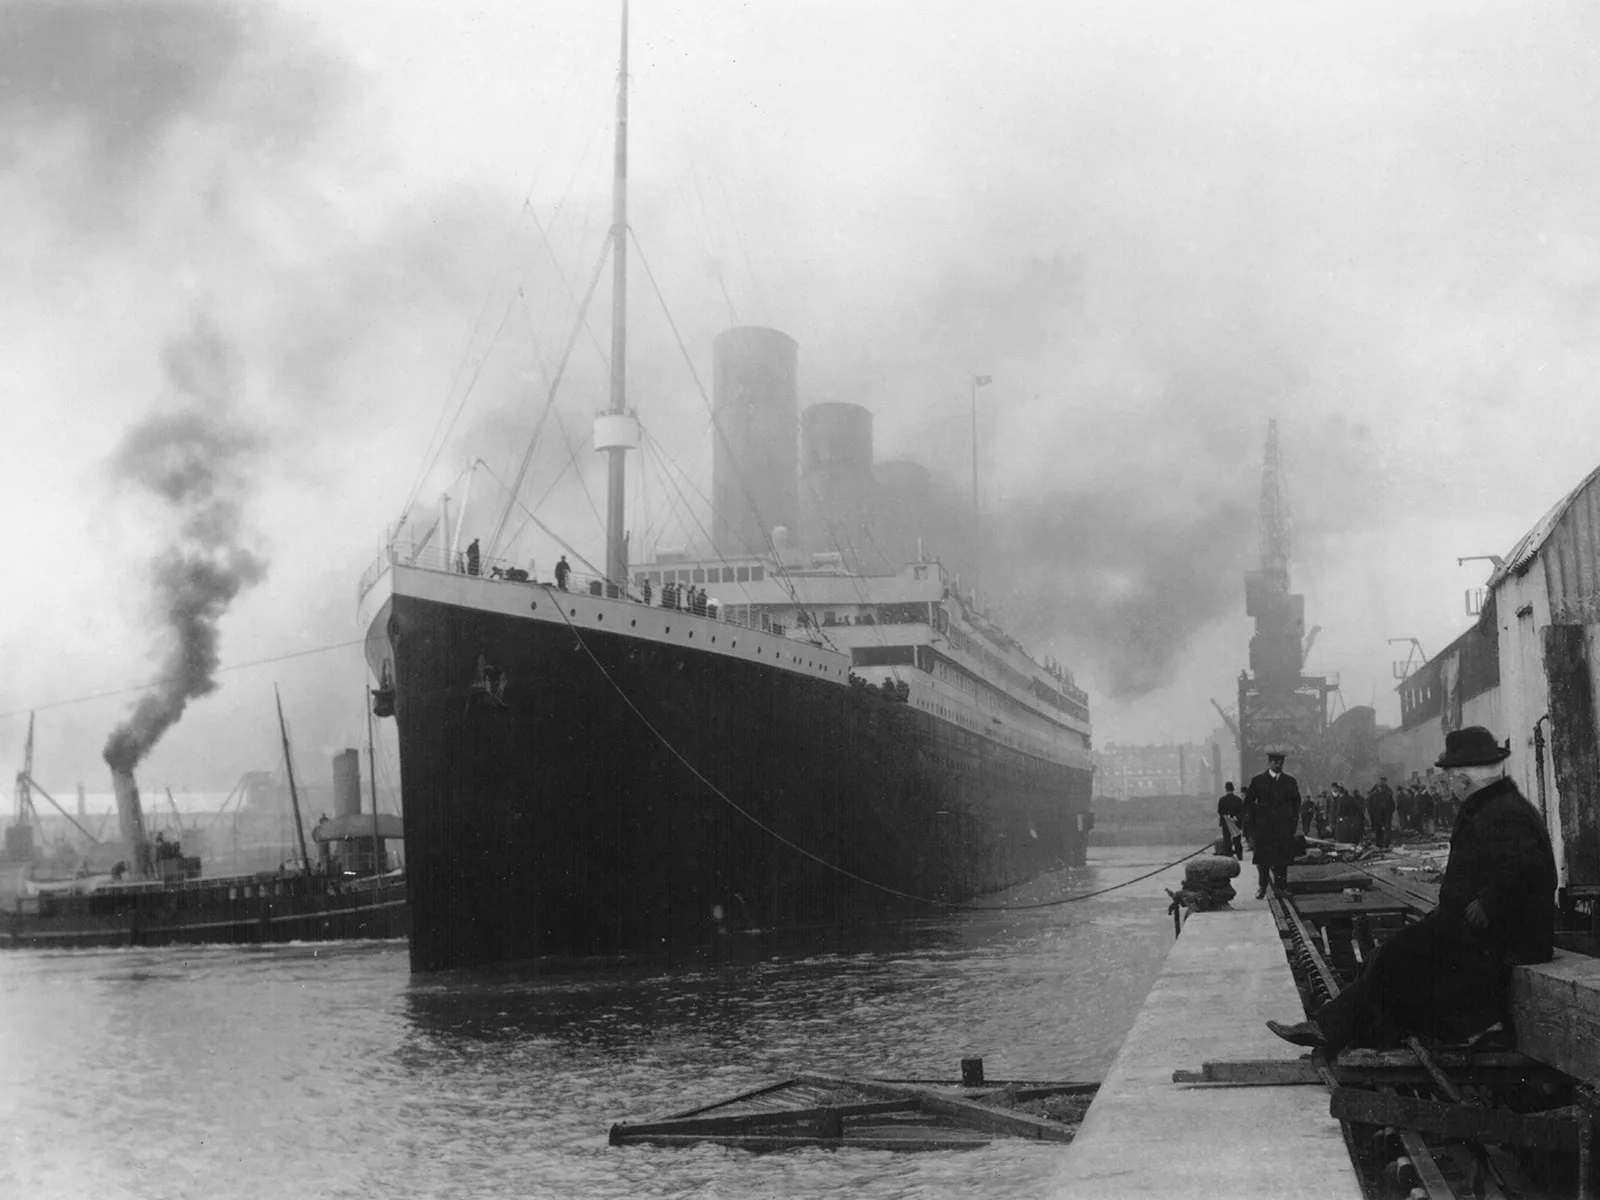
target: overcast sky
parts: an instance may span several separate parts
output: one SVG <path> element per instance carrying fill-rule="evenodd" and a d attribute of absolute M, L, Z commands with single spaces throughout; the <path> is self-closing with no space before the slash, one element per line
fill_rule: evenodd
<path fill-rule="evenodd" d="M 1600 106 L 1596 10 L 1581 4 L 986 3 L 639 3 L 633 6 L 632 227 L 700 379 L 709 381 L 710 338 L 737 322 L 781 327 L 799 341 L 802 401 L 852 400 L 874 408 L 879 456 L 916 456 L 966 486 L 968 379 L 992 374 L 979 399 L 983 499 L 1005 542 L 1005 573 L 983 582 L 1032 647 L 1077 668 L 1102 743 L 1202 738 L 1248 656 L 1241 576 L 1257 554 L 1255 508 L 1266 419 L 1278 418 L 1296 521 L 1291 575 L 1321 633 L 1308 667 L 1340 674 L 1344 700 L 1396 720 L 1389 637 L 1415 637 L 1433 654 L 1466 625 L 1461 596 L 1488 568 L 1456 557 L 1504 551 L 1600 460 L 1600 412 L 1590 400 L 1600 361 L 1600 150 L 1588 130 Z M 281 687 L 302 770 L 326 776 L 328 752 L 364 739 L 363 665 L 355 642 L 355 585 L 411 497 L 422 516 L 475 456 L 507 478 L 528 441 L 607 222 L 617 17 L 608 3 L 307 3 L 8 3 L 0 55 L 0 383 L 4 397 L 0 760 L 18 758 L 29 706 L 40 706 L 37 774 L 47 786 L 103 788 L 100 752 L 134 695 L 57 705 L 149 680 L 161 667 L 150 563 L 202 524 L 242 568 L 219 626 L 220 687 L 192 705 L 140 768 L 146 786 L 216 789 L 277 760 L 273 683 Z M 671 461 L 710 491 L 707 414 L 639 258 L 633 262 L 632 398 L 656 447 L 629 508 L 637 545 L 683 539 L 657 464 Z M 579 448 L 605 393 L 605 282 L 524 489 L 544 521 L 599 560 L 603 463 Z M 212 459 L 200 517 L 138 465 L 135 451 L 184 413 L 204 422 Z M 468 531 L 487 533 L 502 496 L 480 471 Z M 524 531 L 517 553 L 548 562 L 555 543 Z"/>

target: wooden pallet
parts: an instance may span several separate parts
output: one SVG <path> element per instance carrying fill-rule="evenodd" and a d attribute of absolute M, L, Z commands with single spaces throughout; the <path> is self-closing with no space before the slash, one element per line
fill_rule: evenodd
<path fill-rule="evenodd" d="M 1070 1142 L 1098 1083 L 993 1081 L 974 1087 L 942 1080 L 892 1080 L 800 1073 L 784 1080 L 654 1121 L 613 1124 L 609 1139 L 612 1146 L 638 1144 L 677 1146 L 710 1142 L 761 1152 L 804 1147 L 848 1148 L 903 1151 L 970 1149 L 986 1145 L 998 1136 Z M 1038 1101 L 1053 1101 L 1065 1119 L 1031 1113 Z"/>

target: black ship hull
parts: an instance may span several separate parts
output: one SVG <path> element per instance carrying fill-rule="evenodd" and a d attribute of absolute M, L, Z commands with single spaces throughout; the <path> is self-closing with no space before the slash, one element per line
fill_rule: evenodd
<path fill-rule="evenodd" d="M 802 670 L 808 646 L 767 638 L 767 662 L 711 650 L 712 637 L 749 655 L 756 632 L 678 614 L 677 643 L 611 631 L 634 613 L 660 622 L 661 610 L 573 597 L 543 589 L 517 588 L 543 619 L 392 592 L 372 618 L 367 653 L 376 678 L 392 680 L 399 736 L 414 970 L 427 971 L 552 956 L 715 953 L 753 935 L 808 931 L 827 935 L 973 898 L 1085 860 L 1092 771 L 1025 752 L 908 703 Z M 769 665 L 775 644 L 798 665 L 793 671 Z"/>
<path fill-rule="evenodd" d="M 79 948 L 136 945 L 140 946 L 273 943 L 407 937 L 410 927 L 406 880 L 393 876 L 345 882 L 314 876 L 247 876 L 193 880 L 166 886 L 159 884 L 113 886 L 82 894 L 52 893 L 15 898 L 0 910 L 0 948 Z"/>

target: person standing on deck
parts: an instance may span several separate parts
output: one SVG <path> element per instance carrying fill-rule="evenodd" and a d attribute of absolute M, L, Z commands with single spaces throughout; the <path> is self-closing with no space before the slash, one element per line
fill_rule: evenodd
<path fill-rule="evenodd" d="M 571 569 L 564 555 L 559 560 L 555 568 L 555 576 L 558 590 L 567 591 L 567 582 Z"/>
<path fill-rule="evenodd" d="M 1330 1057 L 1349 1045 L 1382 1046 L 1407 1033 L 1446 1040 L 1470 1037 L 1504 1018 L 1512 965 L 1552 960 L 1557 877 L 1549 835 L 1543 818 L 1505 774 L 1504 761 L 1510 754 L 1485 726 L 1472 726 L 1447 733 L 1445 752 L 1437 761 L 1461 807 L 1451 835 L 1450 851 L 1435 911 L 1392 935 L 1366 963 L 1357 979 L 1307 1020 L 1292 1024 L 1267 1021 L 1270 1031 L 1292 1044 L 1321 1049 Z"/>
<path fill-rule="evenodd" d="M 481 565 L 479 539 L 474 538 L 467 548 L 466 553 L 467 574 L 473 576 L 480 575 Z"/>
<path fill-rule="evenodd" d="M 1223 841 L 1228 845 L 1234 858 L 1242 858 L 1242 841 L 1241 824 L 1243 812 L 1243 800 L 1236 792 L 1234 783 L 1230 781 L 1225 784 L 1225 793 L 1219 800 L 1217 806 L 1218 819 Z M 1232 829 L 1228 819 L 1232 818 Z"/>
<path fill-rule="evenodd" d="M 1286 751 L 1275 749 L 1268 751 L 1268 770 L 1255 776 L 1248 785 L 1245 797 L 1245 815 L 1253 847 L 1253 860 L 1258 872 L 1257 900 L 1264 898 L 1270 881 L 1282 888 L 1287 886 L 1287 869 L 1294 856 L 1295 827 L 1300 814 L 1301 796 L 1295 778 L 1283 772 Z"/>

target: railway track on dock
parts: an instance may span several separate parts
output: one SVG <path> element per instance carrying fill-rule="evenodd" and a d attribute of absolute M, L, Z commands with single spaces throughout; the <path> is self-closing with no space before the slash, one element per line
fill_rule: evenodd
<path fill-rule="evenodd" d="M 1209 1082 L 1295 1082 L 1325 1085 L 1367 1200 L 1465 1200 L 1469 1198 L 1592 1197 L 1592 1114 L 1585 1091 L 1569 1077 L 1515 1051 L 1474 1046 L 1429 1047 L 1413 1037 L 1393 1051 L 1347 1050 L 1330 1062 L 1320 1052 L 1295 1062 L 1268 1064 L 1246 1064 L 1206 1064 L 1203 1074 Z M 1288 890 L 1268 902 L 1308 1014 L 1340 992 L 1394 931 L 1434 909 L 1437 894 L 1427 885 L 1350 865 L 1293 869 Z"/>

